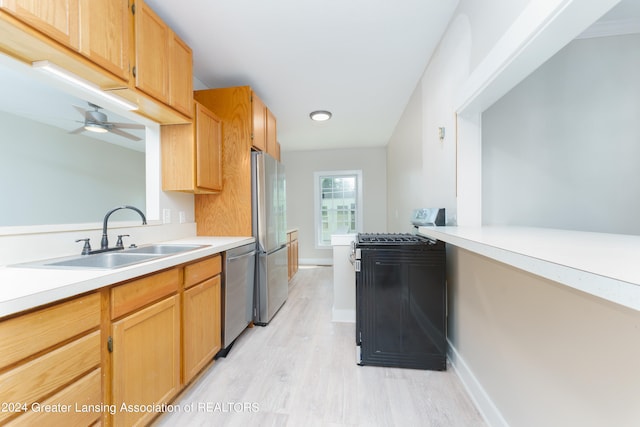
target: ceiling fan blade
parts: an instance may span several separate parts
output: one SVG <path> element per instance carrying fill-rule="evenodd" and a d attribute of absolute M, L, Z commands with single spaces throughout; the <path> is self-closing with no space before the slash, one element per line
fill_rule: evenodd
<path fill-rule="evenodd" d="M 87 110 L 83 108 L 73 105 L 73 107 L 82 115 L 83 119 L 86 115 Z"/>
<path fill-rule="evenodd" d="M 122 131 L 115 127 L 114 127 L 110 129 L 110 132 L 116 134 L 134 141 L 139 141 L 142 139 L 138 137 L 129 133 Z"/>
<path fill-rule="evenodd" d="M 80 127 L 76 129 L 67 133 L 71 134 L 78 134 L 84 131 L 85 130 L 84 127 Z"/>
<path fill-rule="evenodd" d="M 129 129 L 143 129 L 146 127 L 145 126 L 141 124 L 126 123 L 112 122 L 108 122 L 118 128 Z"/>

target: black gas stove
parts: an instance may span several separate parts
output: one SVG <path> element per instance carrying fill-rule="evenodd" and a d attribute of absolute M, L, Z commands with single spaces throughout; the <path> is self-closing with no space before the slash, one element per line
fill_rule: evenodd
<path fill-rule="evenodd" d="M 411 245 L 432 244 L 435 242 L 428 238 L 414 234 L 404 233 L 359 233 L 357 236 L 356 245 L 360 247 L 366 245 Z"/>
<path fill-rule="evenodd" d="M 360 365 L 367 365 L 438 370 L 446 370 L 446 289 L 445 272 L 446 258 L 445 243 L 414 234 L 359 233 L 353 245 L 351 258 L 354 265 L 356 284 L 356 338 L 357 360 Z"/>

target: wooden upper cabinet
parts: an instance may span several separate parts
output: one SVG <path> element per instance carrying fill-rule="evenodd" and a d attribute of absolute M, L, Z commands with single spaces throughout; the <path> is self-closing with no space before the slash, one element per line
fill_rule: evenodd
<path fill-rule="evenodd" d="M 199 103 L 195 102 L 194 124 L 184 125 L 167 125 L 161 127 L 161 149 L 163 190 L 196 193 L 215 193 L 221 191 L 223 186 L 222 169 L 222 122 L 215 114 Z"/>
<path fill-rule="evenodd" d="M 135 35 L 136 57 L 134 74 L 136 87 L 158 100 L 172 107 L 188 117 L 192 117 L 193 111 L 192 103 L 193 99 L 192 52 L 189 46 L 180 39 L 154 11 L 141 0 L 137 0 L 135 14 Z"/>
<path fill-rule="evenodd" d="M 196 167 L 196 188 L 206 190 L 221 191 L 223 186 L 222 177 L 222 124 L 220 119 L 213 113 L 200 104 L 196 103 L 195 137 L 196 149 L 195 157 Z"/>
<path fill-rule="evenodd" d="M 0 8 L 12 14 L 22 21 L 53 39 L 74 50 L 79 51 L 79 0 L 49 0 L 45 1 L 23 0 L 0 0 Z"/>
<path fill-rule="evenodd" d="M 129 81 L 129 39 L 130 17 L 128 10 L 128 0 L 58 0 L 38 1 L 16 0 L 0 0 L 0 7 L 48 37 L 77 52 L 125 82 Z"/>
<path fill-rule="evenodd" d="M 266 106 L 262 100 L 252 91 L 251 102 L 252 100 L 252 147 L 257 150 L 265 152 L 269 154 L 273 157 L 279 160 L 276 119 L 272 112 Z"/>
<path fill-rule="evenodd" d="M 136 2 L 135 15 L 135 43 L 136 49 L 134 74 L 136 87 L 160 101 L 167 102 L 169 97 L 169 51 L 170 29 L 146 3 L 140 0 Z"/>
<path fill-rule="evenodd" d="M 252 108 L 252 147 L 260 151 L 266 151 L 267 147 L 266 137 L 267 139 L 267 126 L 266 107 L 262 100 L 253 92 L 251 96 Z"/>
<path fill-rule="evenodd" d="M 189 117 L 193 116 L 193 56 L 191 48 L 179 38 L 173 31 L 170 36 L 169 51 L 169 105 Z"/>
<path fill-rule="evenodd" d="M 131 21 L 131 15 L 128 8 L 128 0 L 79 0 L 80 30 L 80 39 L 79 50 L 86 57 L 123 80 L 128 82 L 130 73 L 129 64 L 129 46 L 130 42 L 129 33 Z"/>
<path fill-rule="evenodd" d="M 277 142 L 276 119 L 272 112 L 266 107 L 266 152 L 279 161 Z"/>

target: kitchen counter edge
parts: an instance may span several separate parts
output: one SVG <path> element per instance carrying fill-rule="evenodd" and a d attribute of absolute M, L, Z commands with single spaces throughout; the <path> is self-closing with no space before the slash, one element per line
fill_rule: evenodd
<path fill-rule="evenodd" d="M 237 247 L 255 242 L 254 237 L 213 237 L 199 236 L 156 243 L 169 244 L 187 244 L 208 245 L 202 248 L 152 260 L 142 263 L 110 270 L 84 269 L 60 269 L 0 267 L 0 318 L 105 287 L 209 256 Z"/>
<path fill-rule="evenodd" d="M 640 259 L 640 236 L 529 227 L 491 226 L 447 226 L 443 227 L 419 227 L 418 233 L 520 269 L 631 309 L 640 311 L 640 269 L 634 260 Z"/>

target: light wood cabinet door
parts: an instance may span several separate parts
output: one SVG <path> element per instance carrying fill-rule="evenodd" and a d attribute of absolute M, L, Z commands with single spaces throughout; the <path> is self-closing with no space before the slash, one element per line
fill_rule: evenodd
<path fill-rule="evenodd" d="M 193 117 L 193 57 L 191 48 L 185 43 L 173 32 L 171 32 L 169 46 L 169 105 L 189 117 Z"/>
<path fill-rule="evenodd" d="M 212 360 L 221 347 L 221 277 L 218 275 L 184 291 L 184 354 L 184 368 L 183 377 L 185 383 L 189 382 L 200 370 Z"/>
<path fill-rule="evenodd" d="M 64 45 L 71 48 L 77 52 L 79 49 L 79 0 L 49 0 L 45 1 L 23 0 L 0 0 L 0 8 L 12 14 L 22 21 Z"/>
<path fill-rule="evenodd" d="M 167 403 L 176 395 L 180 388 L 180 312 L 179 295 L 174 295 L 130 315 L 112 324 L 113 350 L 112 358 L 113 390 L 113 402 L 119 409 L 123 403 L 134 405 L 157 404 Z M 113 416 L 114 425 L 146 425 L 155 414 L 152 412 L 126 411 L 119 411 Z"/>
<path fill-rule="evenodd" d="M 128 0 L 79 0 L 80 30 L 80 52 L 86 57 L 98 65 L 112 73 L 126 82 L 129 80 L 129 32 L 132 18 L 128 6 Z"/>
<path fill-rule="evenodd" d="M 266 107 L 266 152 L 270 155 L 277 160 L 279 160 L 277 142 L 276 118 L 270 110 Z"/>
<path fill-rule="evenodd" d="M 266 151 L 267 146 L 266 137 L 266 128 L 267 124 L 266 107 L 262 100 L 253 92 L 251 97 L 252 105 L 252 131 L 251 135 L 252 139 L 252 146 L 259 151 Z"/>
<path fill-rule="evenodd" d="M 194 124 L 186 125 L 167 125 L 161 127 L 162 179 L 164 191 L 177 191 L 202 194 L 221 192 L 223 187 L 223 179 L 222 170 L 223 166 L 222 137 L 222 122 L 216 115 L 199 103 L 195 103 Z"/>
<path fill-rule="evenodd" d="M 220 119 L 213 113 L 200 104 L 196 102 L 196 120 L 195 133 L 196 151 L 195 155 L 196 171 L 196 187 L 204 190 L 221 191 L 223 186 L 222 177 L 222 125 Z"/>
<path fill-rule="evenodd" d="M 137 0 L 135 14 L 135 43 L 136 49 L 134 74 L 136 87 L 151 96 L 162 102 L 168 103 L 169 95 L 169 44 L 171 30 L 143 0 Z"/>
<path fill-rule="evenodd" d="M 299 268 L 299 251 L 298 240 L 294 240 L 292 243 L 293 248 L 292 249 L 292 255 L 293 253 L 292 262 L 293 268 L 292 272 L 292 276 L 296 274 Z"/>

